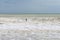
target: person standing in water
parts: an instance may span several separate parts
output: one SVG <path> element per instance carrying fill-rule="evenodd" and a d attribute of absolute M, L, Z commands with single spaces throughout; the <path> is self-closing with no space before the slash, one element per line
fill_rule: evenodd
<path fill-rule="evenodd" d="M 27 18 L 25 19 L 26 21 L 27 23 Z"/>

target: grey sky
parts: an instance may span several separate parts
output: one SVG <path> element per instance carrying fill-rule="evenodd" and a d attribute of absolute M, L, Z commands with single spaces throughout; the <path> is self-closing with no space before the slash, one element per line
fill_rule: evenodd
<path fill-rule="evenodd" d="M 60 13 L 60 0 L 0 0 L 0 13 L 54 13 L 52 12 L 56 13 Z"/>

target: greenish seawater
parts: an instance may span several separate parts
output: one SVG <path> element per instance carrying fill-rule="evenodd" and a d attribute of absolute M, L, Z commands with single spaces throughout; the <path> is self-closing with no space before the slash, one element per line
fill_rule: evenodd
<path fill-rule="evenodd" d="M 60 13 L 14 13 L 16 14 L 13 13 L 11 14 L 0 14 L 0 16 L 4 16 L 2 17 L 6 16 L 4 17 L 8 16 L 12 17 L 13 16 L 60 16 Z"/>

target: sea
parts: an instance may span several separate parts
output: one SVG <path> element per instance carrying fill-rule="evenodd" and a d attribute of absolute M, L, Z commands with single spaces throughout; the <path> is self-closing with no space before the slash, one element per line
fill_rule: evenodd
<path fill-rule="evenodd" d="M 7 14 L 8 13 L 4 14 L 0 14 L 0 40 L 60 40 L 60 13 L 21 13 L 9 14 L 11 13 Z M 27 19 L 27 20 L 26 21 L 26 19 Z M 17 23 L 17 21 L 18 21 L 18 22 Z"/>

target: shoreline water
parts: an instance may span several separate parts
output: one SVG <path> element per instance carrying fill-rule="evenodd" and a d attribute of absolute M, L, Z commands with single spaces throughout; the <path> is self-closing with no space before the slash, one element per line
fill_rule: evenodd
<path fill-rule="evenodd" d="M 53 15 L 51 14 L 52 15 L 47 14 L 43 15 L 43 14 L 40 15 L 36 14 L 38 15 L 34 14 L 23 14 L 25 15 L 21 14 L 20 15 L 16 14 L 18 15 L 12 14 L 14 15 L 10 14 L 11 15 L 7 14 L 3 15 L 5 14 L 2 15 L 1 13 L 0 18 L 0 39 L 3 40 L 60 40 L 60 13 L 59 15 L 57 14 L 58 15 L 54 14 Z M 49 17 L 44 17 L 47 16 Z M 26 20 L 27 17 L 27 22 Z M 53 16 L 53 17 L 52 18 L 52 16 Z"/>
<path fill-rule="evenodd" d="M 60 30 L 60 26 L 59 28 L 60 24 L 60 17 L 35 17 L 34 15 L 34 17 L 0 17 L 0 28 L 3 29 L 17 29 L 26 30 L 30 30 L 34 29 L 32 30 L 38 29 L 43 30 L 41 29 L 46 30 L 44 29 L 49 30 Z M 27 22 L 26 19 L 26 18 L 27 18 Z M 2 26 L 2 27 L 1 28 L 1 26 Z"/>

